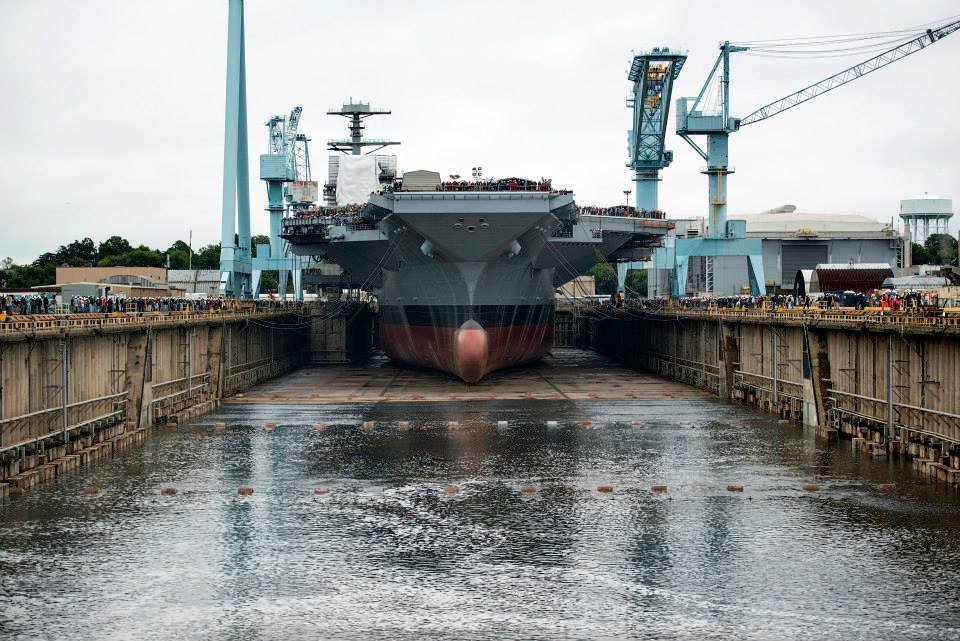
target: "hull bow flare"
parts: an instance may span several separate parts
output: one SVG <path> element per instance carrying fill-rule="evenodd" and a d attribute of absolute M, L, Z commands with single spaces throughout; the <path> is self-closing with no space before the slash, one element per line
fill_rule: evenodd
<path fill-rule="evenodd" d="M 476 383 L 486 374 L 489 358 L 489 338 L 487 332 L 475 321 L 471 320 L 463 324 L 456 332 L 454 338 L 456 374 L 467 383 Z"/>

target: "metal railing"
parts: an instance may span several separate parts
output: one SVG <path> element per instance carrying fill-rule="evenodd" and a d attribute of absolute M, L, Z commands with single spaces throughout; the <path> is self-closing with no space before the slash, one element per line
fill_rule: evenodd
<path fill-rule="evenodd" d="M 831 388 L 828 392 L 831 410 L 836 413 L 855 416 L 879 424 L 886 424 L 888 407 L 892 406 L 894 413 L 894 426 L 916 434 L 945 440 L 960 444 L 960 414 L 912 405 L 895 401 L 890 403 L 886 400 Z"/>
<path fill-rule="evenodd" d="M 256 310 L 246 309 L 234 309 L 208 310 L 193 312 L 127 312 L 101 313 L 85 313 L 58 315 L 20 315 L 8 316 L 5 322 L 0 323 L 0 335 L 19 333 L 38 333 L 90 329 L 102 330 L 114 328 L 176 325 L 190 322 L 207 321 L 212 319 L 239 320 L 247 318 L 269 317 L 305 311 L 305 304 Z"/>
<path fill-rule="evenodd" d="M 293 365 L 293 359 L 289 357 L 284 357 L 256 366 L 248 368 L 236 373 L 231 373 L 225 377 L 223 395 L 225 396 L 229 394 L 249 387 L 265 379 L 270 378 L 290 369 Z"/>
<path fill-rule="evenodd" d="M 772 376 L 740 370 L 734 370 L 734 388 L 739 389 L 751 390 L 761 393 L 764 397 L 769 396 L 768 400 L 773 400 L 774 385 L 776 385 L 777 398 L 788 398 L 803 403 L 803 387 L 802 383 L 781 378 L 774 379 Z"/>
<path fill-rule="evenodd" d="M 915 313 L 908 310 L 895 312 L 871 308 L 862 310 L 798 308 L 777 308 L 773 310 L 769 308 L 689 308 L 675 307 L 656 310 L 634 309 L 644 313 L 664 317 L 727 319 L 745 319 L 763 321 L 809 322 L 813 321 L 843 323 L 854 325 L 937 327 L 960 327 L 960 309 L 946 308 L 933 315 L 926 313 Z"/>
<path fill-rule="evenodd" d="M 195 374 L 190 377 L 189 385 L 186 377 L 156 384 L 152 386 L 154 396 L 152 402 L 157 403 L 184 395 L 196 390 L 201 390 L 206 388 L 209 384 L 210 373 L 205 372 L 200 374 Z"/>
<path fill-rule="evenodd" d="M 119 393 L 71 403 L 64 407 L 58 406 L 0 420 L 0 452 L 36 444 L 43 440 L 59 436 L 96 423 L 105 423 L 114 424 L 122 422 L 126 415 L 127 391 Z M 66 409 L 66 421 L 64 421 L 64 409 Z M 66 429 L 62 426 L 66 423 Z"/>

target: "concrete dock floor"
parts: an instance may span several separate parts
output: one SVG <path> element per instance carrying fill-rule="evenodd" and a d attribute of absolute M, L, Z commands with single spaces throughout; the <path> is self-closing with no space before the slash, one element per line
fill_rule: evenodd
<path fill-rule="evenodd" d="M 457 400 L 562 400 L 709 397 L 709 393 L 686 385 L 627 368 L 593 352 L 570 349 L 559 349 L 539 363 L 493 373 L 477 384 L 467 384 L 446 373 L 396 364 L 381 358 L 363 366 L 332 366 L 301 369 L 255 387 L 243 394 L 227 398 L 224 403 L 268 403 L 311 404 L 326 403 L 433 402 Z"/>

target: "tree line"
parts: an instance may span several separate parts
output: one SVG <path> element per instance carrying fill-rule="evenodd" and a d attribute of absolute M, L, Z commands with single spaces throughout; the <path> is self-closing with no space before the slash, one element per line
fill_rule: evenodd
<path fill-rule="evenodd" d="M 911 247 L 912 261 L 913 265 L 957 265 L 958 251 L 958 240 L 949 234 L 931 234 L 923 244 L 913 243 Z"/>
<path fill-rule="evenodd" d="M 20 265 L 8 257 L 0 261 L 0 286 L 11 288 L 26 288 L 55 283 L 55 271 L 57 267 L 125 266 L 166 267 L 173 269 L 218 269 L 220 261 L 220 243 L 210 244 L 194 250 L 184 241 L 178 240 L 165 249 L 152 248 L 146 245 L 133 246 L 128 240 L 119 236 L 112 236 L 99 244 L 88 237 L 62 245 L 54 251 L 43 253 L 31 263 Z M 268 290 L 275 287 L 276 274 L 264 273 L 263 278 L 263 289 Z M 257 243 L 266 244 L 270 239 L 265 235 L 252 236 L 251 242 L 255 256 Z"/>

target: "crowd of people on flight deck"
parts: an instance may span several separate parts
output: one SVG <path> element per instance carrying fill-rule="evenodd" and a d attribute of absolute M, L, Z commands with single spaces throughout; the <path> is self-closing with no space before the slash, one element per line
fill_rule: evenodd
<path fill-rule="evenodd" d="M 578 206 L 578 210 L 579 214 L 627 217 L 645 218 L 650 219 L 666 219 L 666 212 L 659 210 L 649 210 L 639 209 L 632 206 L 620 205 L 608 207 L 586 206 Z"/>
<path fill-rule="evenodd" d="M 493 179 L 477 181 L 468 181 L 454 180 L 443 182 L 441 186 L 441 191 L 532 191 L 547 192 L 552 190 L 552 179 L 542 178 L 538 181 L 519 178 L 507 178 L 505 179 Z"/>

